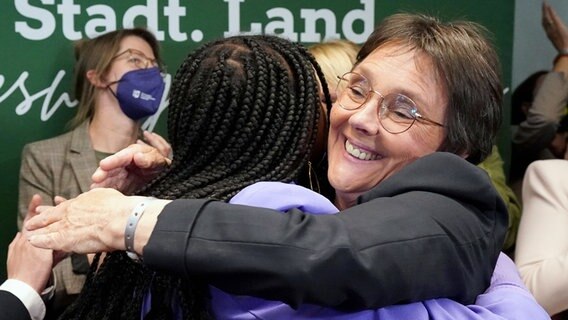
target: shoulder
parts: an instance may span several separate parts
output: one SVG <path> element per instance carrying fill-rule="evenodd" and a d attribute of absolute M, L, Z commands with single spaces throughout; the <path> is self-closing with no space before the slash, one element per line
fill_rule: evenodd
<path fill-rule="evenodd" d="M 479 193 L 497 195 L 486 172 L 462 158 L 454 154 L 445 152 L 438 152 L 422 157 L 409 164 L 371 190 L 371 194 L 379 192 L 379 194 L 391 195 L 403 192 L 416 191 L 422 191 L 452 195 L 458 197 L 463 197 L 463 193 L 474 196 Z"/>
<path fill-rule="evenodd" d="M 551 159 L 549 160 L 541 160 L 533 162 L 528 166 L 527 171 L 527 177 L 530 175 L 536 175 L 541 177 L 545 177 L 552 180 L 563 180 L 568 178 L 568 161 L 563 159 Z"/>
<path fill-rule="evenodd" d="M 525 174 L 523 184 L 523 198 L 527 197 L 527 200 L 536 194 L 545 194 L 549 197 L 555 196 L 558 200 L 565 199 L 564 195 L 568 187 L 566 183 L 568 179 L 568 161 L 563 159 L 551 159 L 549 160 L 541 160 L 531 163 L 528 167 Z"/>
<path fill-rule="evenodd" d="M 70 131 L 52 138 L 37 141 L 26 144 L 23 149 L 23 156 L 36 153 L 39 154 L 46 154 L 44 153 L 57 154 L 62 153 L 73 148 L 83 148 L 82 145 L 90 145 L 87 129 L 87 124 L 84 124 Z"/>
<path fill-rule="evenodd" d="M 24 153 L 30 153 L 46 151 L 61 150 L 65 149 L 71 139 L 73 131 L 71 131 L 52 138 L 37 141 L 29 143 L 24 146 Z"/>

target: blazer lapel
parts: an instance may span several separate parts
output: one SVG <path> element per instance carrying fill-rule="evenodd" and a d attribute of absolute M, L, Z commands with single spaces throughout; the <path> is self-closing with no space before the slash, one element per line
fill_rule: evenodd
<path fill-rule="evenodd" d="M 75 129 L 72 134 L 71 141 L 71 146 L 69 154 L 69 159 L 73 171 L 79 183 L 81 193 L 88 191 L 92 182 L 91 177 L 98 165 L 95 153 L 91 146 L 90 138 L 88 134 L 88 127 L 89 121 L 86 121 Z"/>

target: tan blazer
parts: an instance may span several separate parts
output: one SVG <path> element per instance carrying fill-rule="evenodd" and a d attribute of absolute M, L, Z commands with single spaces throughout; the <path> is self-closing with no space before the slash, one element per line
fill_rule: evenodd
<path fill-rule="evenodd" d="M 533 162 L 527 169 L 523 185 L 523 211 L 519 227 L 515 255 L 515 260 L 523 280 L 536 299 L 551 316 L 568 308 L 568 160 L 554 160 L 544 160 Z"/>
<path fill-rule="evenodd" d="M 43 204 L 53 205 L 53 198 L 57 195 L 67 198 L 73 198 L 83 192 L 88 191 L 91 183 L 91 176 L 98 166 L 94 150 L 92 149 L 88 132 L 88 120 L 74 130 L 54 138 L 31 143 L 24 146 L 20 171 L 19 186 L 19 205 L 18 226 L 21 230 L 23 219 L 27 213 L 28 204 L 35 193 L 40 194 Z M 56 291 L 56 298 L 53 304 L 59 304 L 60 299 L 65 299 L 65 295 L 74 295 L 79 293 L 85 281 L 85 275 L 75 274 L 72 270 L 71 258 L 67 258 L 54 268 Z"/>

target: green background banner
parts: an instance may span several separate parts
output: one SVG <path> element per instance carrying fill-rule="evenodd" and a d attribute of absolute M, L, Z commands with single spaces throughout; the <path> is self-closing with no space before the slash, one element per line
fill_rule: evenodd
<path fill-rule="evenodd" d="M 207 41 L 238 33 L 252 32 L 275 33 L 306 44 L 317 42 L 330 38 L 346 38 L 360 44 L 383 17 L 396 12 L 421 12 L 438 16 L 444 19 L 467 19 L 481 23 L 492 33 L 502 62 L 504 87 L 508 87 L 510 83 L 515 0 L 491 1 L 441 0 L 435 1 L 401 0 L 397 1 L 363 0 L 208 0 L 83 1 L 73 0 L 3 0 L 0 12 L 0 25 L 2 44 L 0 52 L 0 145 L 2 149 L 0 156 L 0 201 L 2 208 L 0 216 L 0 275 L 4 279 L 7 248 L 17 229 L 16 225 L 18 190 L 18 177 L 22 147 L 27 143 L 55 136 L 66 131 L 67 122 L 75 112 L 76 103 L 71 94 L 72 67 L 74 62 L 73 41 L 123 27 L 148 26 L 161 42 L 168 73 L 172 76 L 188 52 Z M 507 161 L 509 152 L 508 96 L 507 94 L 504 108 L 506 116 L 499 143 L 503 156 Z M 144 126 L 165 135 L 166 111 L 147 120 Z M 167 108 L 166 101 L 159 112 Z"/>

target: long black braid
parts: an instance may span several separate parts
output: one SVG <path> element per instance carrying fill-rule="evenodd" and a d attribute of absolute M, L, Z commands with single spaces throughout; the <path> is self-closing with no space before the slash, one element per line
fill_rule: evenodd
<path fill-rule="evenodd" d="M 227 201 L 243 188 L 259 181 L 301 181 L 300 176 L 305 170 L 317 133 L 317 125 L 320 114 L 316 75 L 322 83 L 329 107 L 331 106 L 326 83 L 319 67 L 311 55 L 301 46 L 274 36 L 237 36 L 210 43 L 200 48 L 186 58 L 175 75 L 170 93 L 168 127 L 174 158 L 169 169 L 143 189 L 140 194 L 166 199 L 189 198 L 210 198 Z M 173 319 L 175 312 L 181 310 L 184 319 L 206 319 L 210 317 L 207 306 L 208 296 L 207 286 L 196 279 L 183 279 L 155 272 L 128 258 L 124 252 L 114 252 L 107 255 L 98 269 L 98 257 L 94 262 L 81 295 L 61 318 L 70 319 L 140 319 L 143 298 L 151 291 L 151 310 L 145 319 Z"/>

